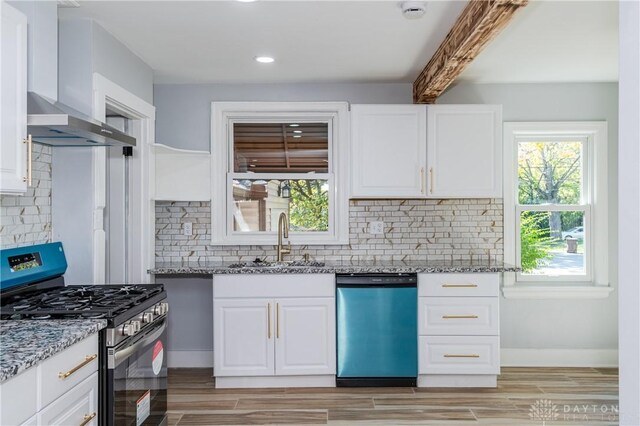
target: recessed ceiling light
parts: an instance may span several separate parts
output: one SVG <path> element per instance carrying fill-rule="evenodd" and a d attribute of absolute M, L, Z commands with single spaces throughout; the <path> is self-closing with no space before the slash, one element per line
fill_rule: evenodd
<path fill-rule="evenodd" d="M 257 0 L 237 0 L 238 2 L 247 3 L 254 2 Z"/>
<path fill-rule="evenodd" d="M 256 167 L 256 165 L 254 164 L 250 164 L 249 167 Z"/>
<path fill-rule="evenodd" d="M 265 56 L 258 56 L 254 58 L 256 59 L 255 60 L 260 63 L 272 63 L 274 62 L 274 58 L 273 57 Z"/>
<path fill-rule="evenodd" d="M 292 137 L 296 138 L 300 138 L 303 136 L 301 135 L 295 135 Z"/>
<path fill-rule="evenodd" d="M 298 127 L 301 125 L 294 123 L 292 124 L 290 124 L 289 127 Z"/>
<path fill-rule="evenodd" d="M 302 130 L 294 130 L 293 133 L 300 134 L 302 133 Z"/>

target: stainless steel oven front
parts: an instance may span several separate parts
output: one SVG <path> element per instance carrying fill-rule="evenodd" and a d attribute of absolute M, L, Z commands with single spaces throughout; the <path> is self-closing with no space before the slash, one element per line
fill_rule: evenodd
<path fill-rule="evenodd" d="M 117 425 L 154 426 L 167 424 L 167 355 L 166 351 L 167 339 L 167 316 L 152 322 L 139 333 L 123 341 L 116 346 L 107 348 L 107 358 L 105 378 L 106 382 L 102 387 L 105 391 L 103 398 L 104 415 L 103 420 L 105 425 Z"/>

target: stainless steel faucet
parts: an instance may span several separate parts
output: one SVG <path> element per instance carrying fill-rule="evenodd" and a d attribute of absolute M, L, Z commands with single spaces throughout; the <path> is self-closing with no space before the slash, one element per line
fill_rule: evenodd
<path fill-rule="evenodd" d="M 287 242 L 288 246 L 286 247 L 283 246 L 283 237 L 288 239 L 289 227 L 289 221 L 287 215 L 283 212 L 279 215 L 278 224 L 278 242 L 276 247 L 277 253 L 277 261 L 282 262 L 285 254 L 291 254 L 291 244 L 289 241 Z"/>

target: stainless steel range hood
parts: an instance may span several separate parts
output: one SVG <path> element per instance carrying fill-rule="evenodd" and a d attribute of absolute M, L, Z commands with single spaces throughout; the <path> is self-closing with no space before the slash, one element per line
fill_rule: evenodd
<path fill-rule="evenodd" d="M 27 99 L 27 115 L 28 133 L 32 135 L 32 141 L 54 146 L 136 146 L 136 139 L 108 125 L 102 123 L 58 102 L 54 103 L 33 92 L 29 92 Z"/>

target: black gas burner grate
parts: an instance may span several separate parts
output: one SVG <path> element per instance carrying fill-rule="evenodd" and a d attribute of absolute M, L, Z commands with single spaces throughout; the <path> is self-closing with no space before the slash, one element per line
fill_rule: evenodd
<path fill-rule="evenodd" d="M 0 315 L 2 319 L 38 319 L 61 318 L 113 318 L 142 303 L 159 293 L 163 292 L 163 285 L 108 285 L 74 286 L 61 287 L 12 296 L 2 301 L 3 305 L 0 308 Z"/>

